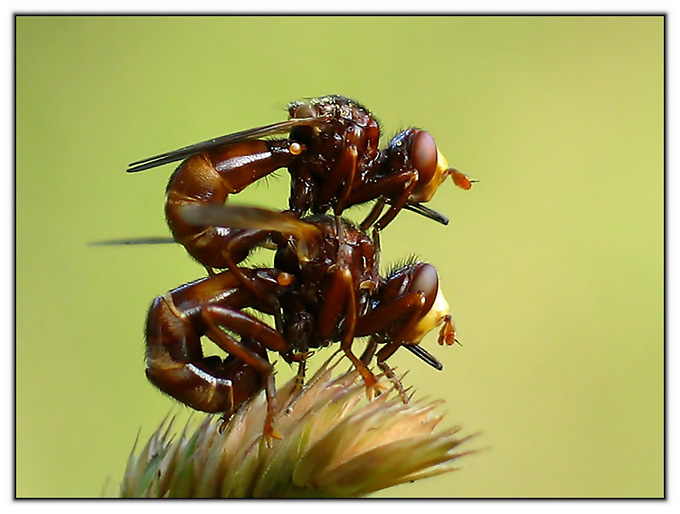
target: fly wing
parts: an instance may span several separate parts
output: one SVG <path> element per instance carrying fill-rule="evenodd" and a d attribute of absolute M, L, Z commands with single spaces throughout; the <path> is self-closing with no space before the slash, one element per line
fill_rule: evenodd
<path fill-rule="evenodd" d="M 128 173 L 138 172 L 173 162 L 183 160 L 190 156 L 224 144 L 274 135 L 286 133 L 295 127 L 306 126 L 317 126 L 322 125 L 328 121 L 329 117 L 313 117 L 309 118 L 294 118 L 286 121 L 260 127 L 253 128 L 219 137 L 151 157 L 136 161 L 130 164 L 127 170 Z"/>
<path fill-rule="evenodd" d="M 158 237 L 153 236 L 149 237 L 132 238 L 122 239 L 118 239 L 90 242 L 89 246 L 107 246 L 130 245 L 147 245 L 170 244 L 176 243 L 175 239 L 171 237 L 166 237 L 160 236 Z"/>
<path fill-rule="evenodd" d="M 313 243 L 321 238 L 321 232 L 315 225 L 301 220 L 290 214 L 263 208 L 246 206 L 226 205 L 195 204 L 184 206 L 181 211 L 181 217 L 189 224 L 200 226 L 214 226 L 241 229 L 250 229 L 270 231 L 292 236 L 300 242 Z"/>

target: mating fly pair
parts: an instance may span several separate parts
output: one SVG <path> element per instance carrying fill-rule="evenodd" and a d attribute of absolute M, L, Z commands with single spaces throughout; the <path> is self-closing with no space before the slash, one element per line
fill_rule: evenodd
<path fill-rule="evenodd" d="M 297 362 L 300 385 L 309 351 L 337 342 L 364 379 L 369 397 L 378 391 L 378 381 L 367 365 L 375 354 L 378 366 L 397 384 L 404 399 L 400 384 L 385 361 L 402 345 L 439 370 L 442 365 L 418 344 L 435 327 L 440 327 L 439 344 L 454 344 L 456 332 L 433 265 L 420 262 L 410 263 L 383 276 L 379 275 L 379 231 L 385 228 L 403 208 L 445 224 L 447 218 L 423 205 L 450 175 L 457 186 L 469 190 L 472 180 L 448 166 L 429 133 L 411 128 L 397 134 L 383 150 L 379 149 L 380 126 L 370 112 L 356 102 L 340 96 L 327 96 L 290 104 L 288 121 L 232 134 L 130 164 L 129 173 L 183 160 L 172 176 L 167 188 L 166 219 L 175 239 L 208 271 L 208 276 L 157 297 L 147 315 L 146 375 L 159 389 L 196 410 L 229 414 L 264 387 L 269 405 L 263 434 L 268 441 L 276 435 L 272 423 L 276 406 L 273 369 L 266 352 L 278 352 L 289 363 Z M 278 212 L 260 208 L 225 206 L 227 198 L 281 168 L 286 168 L 292 177 L 288 211 Z M 237 266 L 259 245 L 276 249 L 273 268 L 250 268 Z M 358 227 L 340 216 L 349 206 L 375 201 L 369 214 Z M 200 340 L 204 335 L 228 353 L 227 359 L 204 355 Z M 369 336 L 368 348 L 360 357 L 351 348 L 355 337 Z M 274 327 L 244 311 L 247 307 L 274 316 Z M 286 133 L 284 139 L 259 139 Z"/>

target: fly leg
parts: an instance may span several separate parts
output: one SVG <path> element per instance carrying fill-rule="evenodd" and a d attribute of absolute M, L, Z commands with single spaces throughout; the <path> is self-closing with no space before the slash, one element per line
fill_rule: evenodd
<path fill-rule="evenodd" d="M 373 398 L 375 393 L 381 393 L 377 379 L 364 362 L 353 353 L 351 347 L 354 339 L 357 320 L 356 301 L 351 272 L 345 268 L 336 268 L 329 279 L 324 301 L 319 315 L 318 322 L 319 330 L 323 338 L 331 338 L 334 329 L 342 322 L 341 343 L 341 349 L 363 378 L 369 399 Z"/>
<path fill-rule="evenodd" d="M 325 210 L 334 202 L 334 210 L 336 215 L 339 215 L 345 208 L 350 196 L 356 173 L 358 154 L 357 144 L 362 139 L 362 131 L 358 127 L 354 127 L 347 132 L 343 141 L 341 153 L 335 160 L 332 166 L 329 174 L 324 181 L 319 193 L 318 199 L 318 203 L 321 209 Z"/>
<path fill-rule="evenodd" d="M 389 357 L 403 344 L 406 343 L 404 335 L 412 331 L 420 318 L 426 299 L 424 293 L 416 292 L 398 298 L 377 308 L 360 318 L 357 324 L 356 335 L 368 335 L 383 332 L 387 333 L 392 332 L 389 343 L 377 352 L 377 364 L 394 385 L 404 403 L 408 403 L 408 399 L 402 384 L 394 372 L 385 361 Z M 399 324 L 399 320 L 406 320 L 403 324 Z M 398 326 L 395 332 L 394 326 Z"/>
<path fill-rule="evenodd" d="M 386 199 L 384 197 L 380 197 L 375 203 L 366 218 L 362 221 L 360 225 L 360 229 L 365 232 L 370 227 L 375 223 L 380 216 L 383 210 L 386 203 Z"/>
<path fill-rule="evenodd" d="M 404 404 L 410 403 L 403 385 L 390 366 L 384 361 L 390 356 L 401 346 L 401 343 L 393 341 L 382 348 L 377 354 L 377 364 L 384 373 L 393 384 L 399 395 Z"/>
<path fill-rule="evenodd" d="M 371 337 L 368 342 L 366 347 L 360 358 L 363 363 L 368 366 L 368 365 L 375 354 L 377 349 L 378 343 L 374 337 Z"/>
<path fill-rule="evenodd" d="M 381 230 L 385 228 L 403 208 L 418 180 L 418 172 L 413 170 L 406 170 L 394 175 L 380 177 L 357 188 L 351 193 L 347 201 L 348 206 L 365 202 L 377 197 L 381 197 L 390 199 L 391 205 L 387 211 L 377 222 L 375 226 Z M 373 208 L 377 210 L 379 205 L 381 211 L 384 204 L 376 204 Z M 372 212 L 368 215 L 377 217 L 378 214 Z M 362 228 L 367 226 L 366 219 L 362 224 Z"/>
<path fill-rule="evenodd" d="M 202 317 L 208 328 L 206 334 L 211 340 L 231 355 L 255 370 L 264 380 L 267 403 L 267 413 L 265 417 L 263 436 L 267 445 L 271 446 L 274 438 L 281 438 L 273 426 L 273 420 L 276 410 L 276 394 L 273 367 L 267 360 L 242 343 L 237 341 L 221 328 L 223 328 L 249 339 L 255 340 L 268 349 L 280 352 L 286 352 L 290 347 L 281 334 L 261 321 L 242 312 L 217 306 L 207 306 L 202 313 Z"/>

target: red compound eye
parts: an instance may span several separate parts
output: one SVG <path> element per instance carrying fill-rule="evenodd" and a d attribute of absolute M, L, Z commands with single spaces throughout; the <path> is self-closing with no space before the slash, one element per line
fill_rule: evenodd
<path fill-rule="evenodd" d="M 411 159 L 414 166 L 419 173 L 420 177 L 419 182 L 422 184 L 426 184 L 433 178 L 437 163 L 437 148 L 433 138 L 427 131 L 418 131 L 414 137 L 411 150 Z"/>
<path fill-rule="evenodd" d="M 428 312 L 435 300 L 439 287 L 439 282 L 438 275 L 434 266 L 426 263 L 419 263 L 415 265 L 415 269 L 410 283 L 408 288 L 410 292 L 420 291 L 424 293 L 426 297 L 426 302 L 423 309 L 423 312 Z"/>

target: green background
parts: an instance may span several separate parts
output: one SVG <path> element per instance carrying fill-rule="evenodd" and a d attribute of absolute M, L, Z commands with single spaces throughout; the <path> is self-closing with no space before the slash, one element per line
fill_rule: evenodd
<path fill-rule="evenodd" d="M 446 425 L 462 424 L 466 432 L 482 432 L 472 446 L 486 449 L 461 461 L 461 471 L 390 489 L 379 497 L 656 497 L 663 495 L 664 135 L 663 17 L 19 17 L 16 21 L 16 494 L 21 497 L 115 495 L 128 453 L 139 430 L 143 440 L 175 405 L 145 382 L 142 325 L 152 298 L 205 272 L 177 246 L 91 247 L 89 241 L 167 234 L 163 216 L 164 189 L 172 166 L 133 175 L 124 173 L 128 162 L 208 138 L 285 119 L 285 105 L 292 100 L 336 92 L 360 100 L 378 116 L 387 135 L 412 124 L 430 130 L 451 165 L 480 180 L 469 193 L 445 183 L 429 205 L 452 218 L 446 227 L 405 212 L 383 234 L 383 260 L 387 265 L 413 252 L 438 267 L 463 347 L 440 348 L 433 334 L 424 343 L 446 366 L 439 374 L 404 351 L 391 359 L 421 396 L 445 398 Z M 276 179 L 251 188 L 233 201 L 284 208 L 289 184 L 283 170 Z"/>

